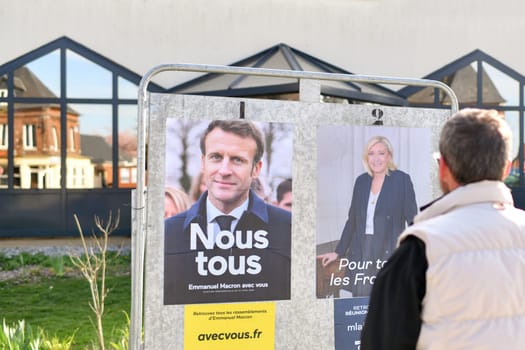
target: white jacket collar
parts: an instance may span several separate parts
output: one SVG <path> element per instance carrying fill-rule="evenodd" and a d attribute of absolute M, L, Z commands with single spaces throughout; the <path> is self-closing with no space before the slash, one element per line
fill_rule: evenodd
<path fill-rule="evenodd" d="M 414 223 L 420 222 L 446 213 L 456 208 L 477 203 L 498 202 L 504 204 L 513 206 L 513 198 L 510 190 L 502 181 L 493 181 L 485 180 L 478 182 L 472 183 L 465 185 L 459 187 L 437 200 L 417 215 L 414 219 Z"/>

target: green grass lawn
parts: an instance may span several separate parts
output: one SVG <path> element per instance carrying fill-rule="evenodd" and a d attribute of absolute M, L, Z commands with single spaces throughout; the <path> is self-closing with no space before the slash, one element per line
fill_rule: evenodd
<path fill-rule="evenodd" d="M 74 335 L 74 345 L 71 349 L 90 349 L 92 344 L 97 344 L 96 330 L 90 319 L 95 319 L 89 305 L 91 298 L 88 282 L 81 277 L 38 276 L 32 278 L 18 279 L 0 282 L 0 319 L 4 318 L 9 325 L 19 320 L 24 320 L 33 327 L 41 327 L 49 336 L 56 336 L 61 339 Z M 129 315 L 131 302 L 130 298 L 131 282 L 129 263 L 124 268 L 127 272 L 122 272 L 123 266 L 108 268 L 108 274 L 106 280 L 106 285 L 110 290 L 105 303 L 105 315 L 103 320 L 106 344 L 118 339 L 120 330 L 124 329 L 127 325 L 126 314 Z"/>

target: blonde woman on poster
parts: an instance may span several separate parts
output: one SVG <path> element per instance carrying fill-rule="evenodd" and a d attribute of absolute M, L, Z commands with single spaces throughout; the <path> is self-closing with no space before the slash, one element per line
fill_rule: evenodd
<path fill-rule="evenodd" d="M 383 136 L 374 136 L 368 141 L 363 153 L 362 159 L 366 172 L 357 177 L 354 185 L 352 198 L 348 217 L 335 251 L 319 256 L 324 267 L 339 259 L 338 265 L 340 270 L 345 270 L 344 277 L 339 283 L 341 287 L 340 296 L 346 297 L 369 296 L 375 276 L 386 260 L 392 253 L 395 248 L 398 236 L 417 213 L 417 207 L 414 189 L 410 176 L 397 168 L 393 161 L 393 149 L 389 140 Z"/>

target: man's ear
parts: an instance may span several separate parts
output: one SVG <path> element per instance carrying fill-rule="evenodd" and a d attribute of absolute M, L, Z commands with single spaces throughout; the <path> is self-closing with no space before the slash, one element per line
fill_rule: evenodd
<path fill-rule="evenodd" d="M 512 165 L 512 161 L 508 160 L 506 164 L 505 169 L 504 171 L 502 180 L 503 180 L 507 177 L 508 177 L 511 171 Z"/>
<path fill-rule="evenodd" d="M 442 182 L 446 176 L 448 176 L 447 174 L 449 171 L 448 167 L 445 162 L 443 158 L 441 158 L 438 160 L 439 178 Z"/>
<path fill-rule="evenodd" d="M 259 160 L 258 162 L 254 164 L 252 171 L 252 178 L 255 178 L 259 176 L 262 166 L 262 160 Z"/>
<path fill-rule="evenodd" d="M 459 186 L 458 182 L 456 180 L 453 175 L 444 158 L 440 158 L 439 163 L 439 177 L 440 181 L 446 184 L 449 191 L 451 191 Z"/>

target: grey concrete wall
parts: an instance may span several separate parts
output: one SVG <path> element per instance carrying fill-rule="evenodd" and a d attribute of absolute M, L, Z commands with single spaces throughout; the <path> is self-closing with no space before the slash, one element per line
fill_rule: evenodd
<path fill-rule="evenodd" d="M 283 42 L 355 73 L 413 77 L 419 78 L 478 48 L 525 75 L 524 50 L 519 49 L 525 27 L 522 15 L 525 11 L 525 3 L 520 0 L 489 1 L 485 0 L 453 0 L 431 1 L 409 0 L 214 0 L 137 0 L 121 1 L 87 0 L 22 1 L 0 0 L 0 43 L 0 64 L 11 60 L 61 36 L 68 36 L 132 70 L 142 75 L 151 67 L 164 63 L 199 63 L 227 65 L 274 45 Z M 171 86 L 174 79 L 181 82 L 196 74 L 177 74 L 156 79 Z M 513 44 L 517 49 L 509 49 Z"/>

